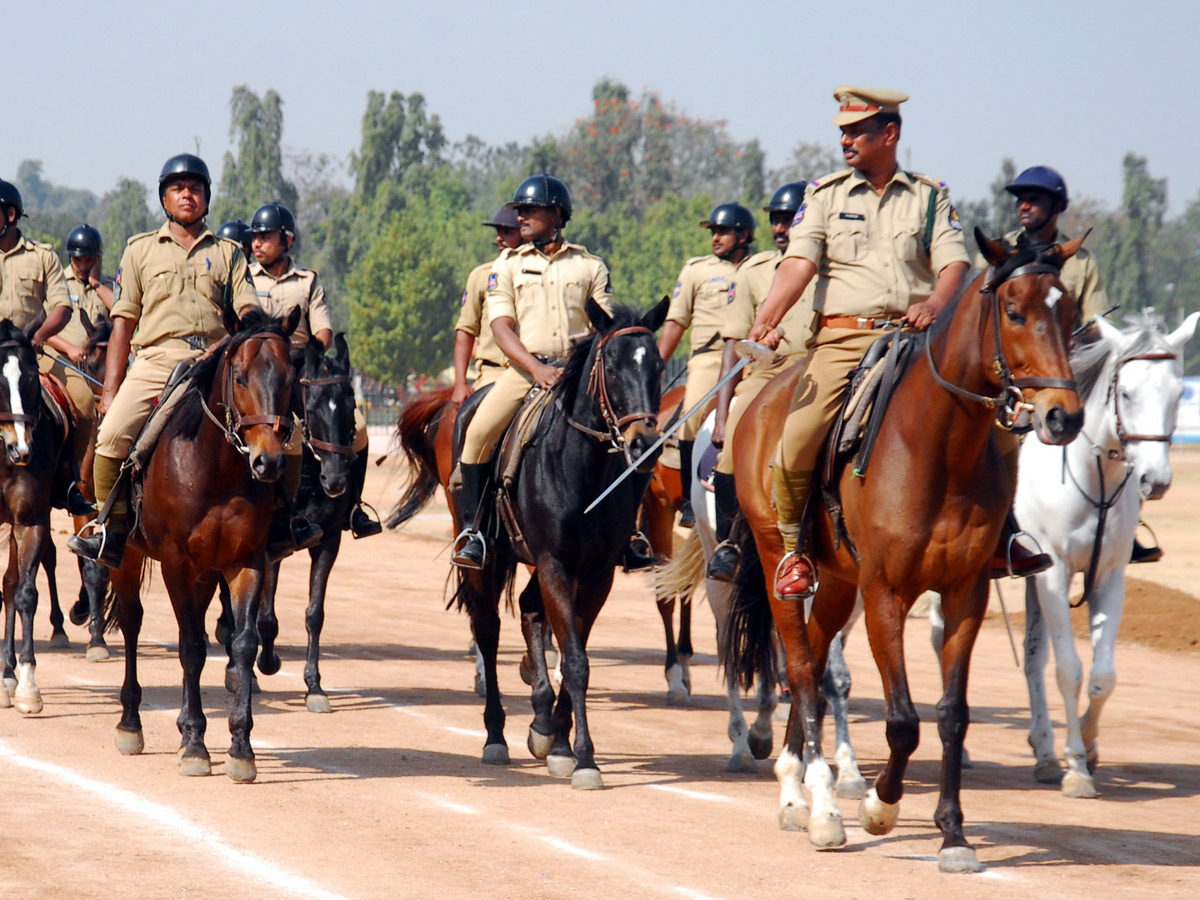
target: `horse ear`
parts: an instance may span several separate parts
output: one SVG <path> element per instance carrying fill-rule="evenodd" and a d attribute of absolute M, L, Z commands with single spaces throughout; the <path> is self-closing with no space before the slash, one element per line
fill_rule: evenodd
<path fill-rule="evenodd" d="M 1114 346 L 1119 347 L 1124 337 L 1122 331 L 1103 316 L 1098 315 L 1092 320 L 1099 331 L 1100 336 Z"/>
<path fill-rule="evenodd" d="M 594 298 L 589 297 L 586 303 L 586 309 L 588 317 L 594 329 L 598 332 L 603 332 L 610 328 L 613 321 L 612 316 L 597 303 Z"/>
<path fill-rule="evenodd" d="M 975 226 L 974 235 L 980 251 L 989 264 L 998 268 L 1011 257 L 1014 251 L 1004 241 L 994 240 L 987 237 L 979 226 Z"/>
<path fill-rule="evenodd" d="M 653 332 L 657 332 L 661 328 L 665 321 L 670 305 L 670 297 L 665 295 L 662 299 L 643 316 L 643 325 L 648 328 Z"/>
<path fill-rule="evenodd" d="M 333 344 L 334 354 L 339 363 L 348 365 L 350 353 L 344 332 L 339 332 L 334 335 Z"/>
<path fill-rule="evenodd" d="M 1188 340 L 1192 338 L 1197 327 L 1198 320 L 1200 320 L 1200 311 L 1190 313 L 1179 327 L 1166 338 L 1166 342 L 1178 352 Z"/>
<path fill-rule="evenodd" d="M 1082 246 L 1084 242 L 1091 233 L 1093 229 L 1089 228 L 1085 234 L 1079 238 L 1055 246 L 1047 255 L 1057 257 L 1058 261 L 1056 264 L 1060 266 L 1068 259 L 1074 256 Z"/>
<path fill-rule="evenodd" d="M 227 333 L 231 335 L 236 333 L 241 330 L 241 322 L 238 316 L 234 310 L 231 302 L 226 301 L 222 306 L 222 321 Z"/>
<path fill-rule="evenodd" d="M 288 314 L 284 320 L 283 325 L 285 336 L 290 337 L 293 333 L 298 325 L 302 311 L 300 306 L 295 306 Z"/>
<path fill-rule="evenodd" d="M 314 338 L 310 338 L 305 347 L 305 359 L 304 366 L 307 371 L 314 372 L 318 370 L 321 356 L 323 355 L 324 349 L 320 342 Z"/>
<path fill-rule="evenodd" d="M 96 329 L 85 309 L 79 308 L 79 314 L 81 323 L 89 339 L 90 339 L 94 336 Z"/>

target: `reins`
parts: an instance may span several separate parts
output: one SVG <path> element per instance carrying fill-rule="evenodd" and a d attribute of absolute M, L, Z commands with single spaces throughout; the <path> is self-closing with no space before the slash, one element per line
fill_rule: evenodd
<path fill-rule="evenodd" d="M 348 375 L 340 375 L 317 378 L 300 378 L 299 383 L 302 389 L 302 407 L 305 413 L 302 419 L 302 437 L 304 444 L 308 447 L 315 457 L 320 458 L 319 450 L 343 456 L 352 461 L 357 455 L 350 444 L 339 444 L 320 440 L 312 436 L 309 428 L 307 412 L 308 404 L 308 388 L 313 387 L 339 384 L 352 385 L 352 378 Z"/>
<path fill-rule="evenodd" d="M 199 398 L 202 410 L 239 454 L 249 456 L 250 449 L 243 440 L 240 433 L 243 429 L 259 425 L 267 425 L 286 442 L 290 436 L 293 425 L 290 413 L 286 415 L 275 414 L 244 416 L 237 407 L 233 392 L 232 363 L 229 357 L 230 347 L 223 350 L 225 372 L 222 382 L 222 402 L 225 412 L 225 422 L 221 422 L 208 406 L 202 393 Z M 280 335 L 270 332 L 250 336 L 238 346 L 239 350 L 251 341 L 264 341 L 274 338 L 283 339 Z"/>

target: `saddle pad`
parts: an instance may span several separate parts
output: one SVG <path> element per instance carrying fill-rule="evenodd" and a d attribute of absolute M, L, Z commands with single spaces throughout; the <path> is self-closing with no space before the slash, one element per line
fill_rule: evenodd
<path fill-rule="evenodd" d="M 57 426 L 64 434 L 69 432 L 78 419 L 79 413 L 60 379 L 51 373 L 40 373 L 40 383 L 43 402 Z"/>
<path fill-rule="evenodd" d="M 163 390 L 130 451 L 129 462 L 136 471 L 141 471 L 147 465 L 157 443 L 170 419 L 175 408 L 186 394 L 186 388 L 190 380 L 186 377 L 175 383 L 169 383 Z"/>
<path fill-rule="evenodd" d="M 499 483 L 507 490 L 515 483 L 524 449 L 535 437 L 543 413 L 552 395 L 548 391 L 535 389 L 529 392 L 504 436 L 497 457 L 496 471 Z"/>

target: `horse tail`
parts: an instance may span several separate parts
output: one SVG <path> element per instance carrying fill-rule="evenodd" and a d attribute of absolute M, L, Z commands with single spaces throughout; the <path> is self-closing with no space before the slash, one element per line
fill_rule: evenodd
<path fill-rule="evenodd" d="M 104 633 L 111 633 L 120 629 L 120 605 L 114 578 L 110 577 L 107 592 L 102 608 L 103 629 Z M 142 560 L 142 565 L 139 580 L 137 598 L 140 604 L 140 592 L 145 588 L 149 581 L 153 560 L 146 555 Z"/>
<path fill-rule="evenodd" d="M 691 595 L 704 578 L 705 558 L 699 532 L 693 529 L 682 547 L 671 559 L 654 570 L 654 587 L 656 600 L 662 601 L 676 597 Z"/>
<path fill-rule="evenodd" d="M 742 561 L 729 606 L 725 643 L 721 653 L 721 667 L 737 679 L 743 689 L 750 690 L 757 679 L 764 679 L 768 684 L 776 678 L 777 668 L 773 618 L 766 590 L 762 563 L 752 534 L 743 517 L 739 516 L 735 521 L 730 540 L 742 547 Z"/>
<path fill-rule="evenodd" d="M 397 429 L 397 436 L 409 468 L 408 482 L 402 497 L 387 518 L 385 526 L 392 529 L 409 520 L 430 501 L 439 483 L 435 440 L 438 426 L 446 409 L 450 407 L 451 387 L 444 387 L 419 395 L 405 405 L 400 414 Z"/>

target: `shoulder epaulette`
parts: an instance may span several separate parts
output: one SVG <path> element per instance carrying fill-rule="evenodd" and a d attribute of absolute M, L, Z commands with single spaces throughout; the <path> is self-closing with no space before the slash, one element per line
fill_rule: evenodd
<path fill-rule="evenodd" d="M 780 256 L 778 249 L 758 252 L 748 259 L 743 264 L 743 268 L 748 268 L 773 262 Z"/>
<path fill-rule="evenodd" d="M 127 241 L 127 246 L 131 245 L 135 242 L 158 234 L 158 229 L 155 230 L 136 234 L 131 236 Z"/>
<path fill-rule="evenodd" d="M 948 190 L 946 183 L 929 176 L 922 173 L 910 172 L 905 172 L 910 178 L 937 189 L 944 189 Z"/>
<path fill-rule="evenodd" d="M 806 194 L 810 191 L 815 192 L 844 179 L 850 175 L 855 170 L 848 168 L 821 177 L 810 182 L 809 186 L 806 190 Z"/>
<path fill-rule="evenodd" d="M 710 258 L 711 254 L 708 255 L 692 257 L 687 260 L 684 265 L 686 267 L 700 263 Z"/>

